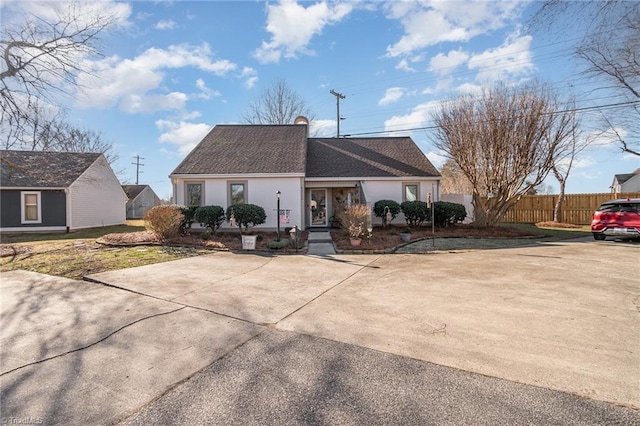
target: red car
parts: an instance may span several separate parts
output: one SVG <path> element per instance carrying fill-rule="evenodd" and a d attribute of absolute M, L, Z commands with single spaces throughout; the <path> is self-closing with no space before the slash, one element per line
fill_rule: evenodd
<path fill-rule="evenodd" d="M 619 199 L 607 201 L 599 206 L 592 216 L 591 229 L 594 239 L 599 240 L 604 240 L 607 236 L 619 238 L 640 238 L 640 198 L 629 198 L 627 199 Z"/>

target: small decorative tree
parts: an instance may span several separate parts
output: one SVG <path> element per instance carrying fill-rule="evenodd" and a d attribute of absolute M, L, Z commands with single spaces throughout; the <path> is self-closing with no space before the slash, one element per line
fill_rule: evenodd
<path fill-rule="evenodd" d="M 216 233 L 225 219 L 224 209 L 220 206 L 213 205 L 209 206 L 200 206 L 195 210 L 194 219 L 198 222 L 203 226 L 207 227 L 211 232 Z"/>
<path fill-rule="evenodd" d="M 381 218 L 384 226 L 388 226 L 397 216 L 401 210 L 400 204 L 395 201 L 391 200 L 378 200 L 374 205 L 373 212 L 375 216 Z"/>
<path fill-rule="evenodd" d="M 264 208 L 253 204 L 234 204 L 234 205 L 227 207 L 226 218 L 231 224 L 231 219 L 233 216 L 235 224 L 237 224 L 241 233 L 248 230 L 249 226 L 256 226 L 265 223 L 266 219 L 266 214 Z"/>
<path fill-rule="evenodd" d="M 369 208 L 363 204 L 352 204 L 351 206 L 346 208 L 344 212 L 340 215 L 339 219 L 343 228 L 347 229 L 351 239 L 359 239 L 367 227 L 367 222 L 369 218 L 370 212 Z"/>

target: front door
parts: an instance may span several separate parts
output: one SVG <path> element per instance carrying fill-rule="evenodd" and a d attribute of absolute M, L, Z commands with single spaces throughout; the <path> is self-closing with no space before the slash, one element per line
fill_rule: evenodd
<path fill-rule="evenodd" d="M 311 226 L 327 226 L 326 199 L 327 189 L 311 189 L 310 194 L 311 222 Z"/>

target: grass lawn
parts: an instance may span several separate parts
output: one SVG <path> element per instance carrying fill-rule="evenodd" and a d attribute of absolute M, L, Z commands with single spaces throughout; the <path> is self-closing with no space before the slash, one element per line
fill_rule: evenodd
<path fill-rule="evenodd" d="M 556 241 L 591 236 L 590 225 L 575 225 L 575 227 L 556 227 L 549 224 L 541 224 L 505 223 L 500 226 L 513 227 L 518 229 L 541 233 L 545 235 L 539 240 L 544 241 Z"/>
<path fill-rule="evenodd" d="M 3 247 L 3 254 L 7 252 L 6 248 L 10 246 L 16 250 L 0 259 L 0 272 L 21 269 L 80 280 L 86 275 L 105 271 L 145 265 L 190 257 L 209 252 L 203 249 L 176 247 L 166 247 L 155 245 L 132 247 L 108 247 L 95 243 L 96 239 L 110 233 L 121 233 L 143 231 L 144 227 L 141 221 L 128 221 L 126 225 L 87 229 L 66 233 L 34 233 L 4 234 L 0 236 L 0 242 Z"/>

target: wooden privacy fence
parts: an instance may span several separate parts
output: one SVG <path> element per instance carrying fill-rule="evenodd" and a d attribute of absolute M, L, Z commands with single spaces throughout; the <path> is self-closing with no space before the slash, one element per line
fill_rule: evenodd
<path fill-rule="evenodd" d="M 583 225 L 590 224 L 593 212 L 600 204 L 611 199 L 622 198 L 640 198 L 640 193 L 624 193 L 620 194 L 606 193 L 598 193 L 596 194 L 566 194 L 562 210 L 560 222 Z M 533 223 L 549 221 L 553 221 L 553 214 L 556 201 L 560 195 L 535 195 L 525 196 L 509 208 L 502 222 L 519 223 Z"/>

